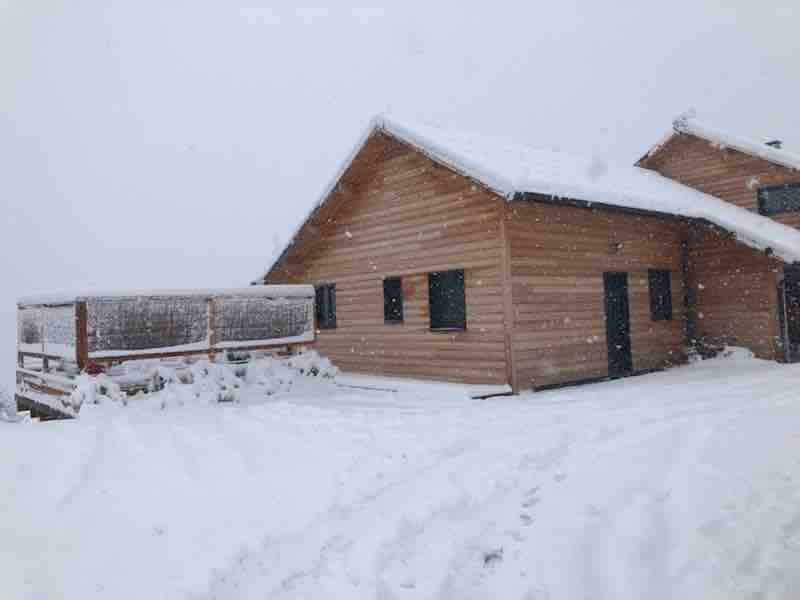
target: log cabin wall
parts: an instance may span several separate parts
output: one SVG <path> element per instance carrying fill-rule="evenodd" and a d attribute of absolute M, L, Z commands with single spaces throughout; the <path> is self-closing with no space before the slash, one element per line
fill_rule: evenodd
<path fill-rule="evenodd" d="M 757 188 L 800 182 L 800 172 L 770 162 L 733 149 L 724 149 L 698 137 L 685 134 L 675 134 L 660 150 L 639 162 L 642 167 L 657 171 L 664 176 L 752 211 L 758 212 Z M 774 220 L 796 228 L 800 228 L 800 212 L 770 215 Z"/>
<path fill-rule="evenodd" d="M 514 322 L 512 345 L 519 388 L 526 389 L 608 376 L 603 275 L 604 271 L 619 271 L 628 273 L 632 357 L 634 372 L 669 366 L 684 361 L 685 323 L 682 278 L 682 241 L 687 234 L 687 225 L 681 221 L 524 201 L 509 204 L 507 222 L 510 245 Z M 648 269 L 668 269 L 671 273 L 672 321 L 651 320 Z"/>
<path fill-rule="evenodd" d="M 289 250 L 267 277 L 268 283 L 335 283 L 337 328 L 319 330 L 316 347 L 342 369 L 352 372 L 474 383 L 508 384 L 500 259 L 500 215 L 506 201 L 437 163 L 415 150 L 383 134 L 372 135 L 321 209 L 309 220 Z M 430 332 L 428 301 L 428 272 L 464 268 L 467 323 L 465 332 Z M 384 324 L 383 278 L 402 276 L 404 323 Z"/>
<path fill-rule="evenodd" d="M 778 294 L 777 290 L 779 273 L 783 271 L 779 261 L 739 243 L 730 235 L 711 227 L 693 226 L 689 244 L 690 267 L 689 281 L 693 300 L 690 316 L 698 340 L 707 345 L 733 345 L 748 348 L 761 358 L 775 360 L 782 357 L 781 340 L 779 333 Z"/>
<path fill-rule="evenodd" d="M 694 227 L 690 242 L 691 286 L 694 307 L 690 314 L 698 340 L 711 345 L 728 344 L 747 347 L 762 359 L 780 359 L 783 354 L 779 332 L 777 283 L 782 267 L 776 260 L 736 242 L 730 235 L 710 227 Z M 667 177 L 751 211 L 758 212 L 758 188 L 800 182 L 800 173 L 787 168 L 733 149 L 723 148 L 692 135 L 676 134 L 661 149 L 639 162 L 641 166 L 654 170 Z M 775 221 L 800 229 L 800 213 L 788 212 L 769 216 Z"/>

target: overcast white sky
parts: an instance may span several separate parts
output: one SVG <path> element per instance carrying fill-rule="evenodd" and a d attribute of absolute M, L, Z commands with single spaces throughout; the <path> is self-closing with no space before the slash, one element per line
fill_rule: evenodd
<path fill-rule="evenodd" d="M 32 292 L 95 287 L 195 287 L 244 285 L 260 273 L 273 252 L 276 236 L 282 243 L 306 213 L 373 113 L 389 109 L 396 114 L 545 147 L 633 162 L 669 128 L 672 118 L 690 107 L 715 126 L 760 139 L 781 138 L 800 151 L 798 0 L 641 1 L 482 2 L 415 0 L 399 2 L 239 2 L 96 0 L 74 1 L 0 0 L 0 348 L 0 385 L 10 384 L 15 338 L 15 297 Z"/>

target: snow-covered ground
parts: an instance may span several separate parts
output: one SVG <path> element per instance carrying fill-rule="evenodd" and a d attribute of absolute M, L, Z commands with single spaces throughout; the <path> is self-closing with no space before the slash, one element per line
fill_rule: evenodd
<path fill-rule="evenodd" d="M 421 386 L 396 393 L 337 388 L 330 380 L 304 379 L 268 398 L 250 386 L 239 404 L 147 403 L 84 405 L 79 420 L 51 423 L 0 423 L 0 589 L 4 598 L 122 599 L 127 598 L 484 598 L 525 599 L 791 598 L 800 587 L 800 367 L 778 365 L 735 355 L 661 373 L 572 389 L 481 401 L 465 399 L 458 387 Z"/>

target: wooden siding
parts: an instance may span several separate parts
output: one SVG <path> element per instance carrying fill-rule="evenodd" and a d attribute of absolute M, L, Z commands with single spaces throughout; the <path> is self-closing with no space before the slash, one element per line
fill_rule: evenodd
<path fill-rule="evenodd" d="M 523 389 L 608 376 L 603 279 L 603 271 L 628 272 L 633 370 L 640 371 L 667 366 L 683 361 L 684 330 L 681 243 L 688 227 L 681 222 L 588 209 L 548 205 L 534 202 L 516 202 L 510 205 L 507 224 L 511 246 L 511 269 L 514 317 L 513 344 L 519 387 Z M 671 270 L 673 317 L 671 321 L 651 321 L 648 274 L 650 268 Z"/>
<path fill-rule="evenodd" d="M 502 279 L 500 268 L 502 247 L 499 223 L 505 201 L 466 178 L 434 162 L 417 151 L 383 134 L 375 134 L 367 143 L 323 206 L 304 227 L 297 241 L 268 276 L 268 283 L 336 283 L 337 329 L 319 331 L 316 347 L 346 371 L 474 383 L 508 383 Z M 433 332 L 429 330 L 427 274 L 431 271 L 464 268 L 467 315 L 467 330 L 456 332 Z M 404 323 L 385 325 L 383 309 L 383 277 L 402 275 Z"/>
<path fill-rule="evenodd" d="M 787 168 L 733 149 L 723 149 L 695 136 L 680 134 L 674 136 L 657 152 L 641 161 L 640 165 L 686 185 L 718 197 L 748 210 L 758 211 L 757 188 L 790 183 L 800 183 L 800 173 Z M 800 229 L 800 212 L 771 215 L 777 221 Z"/>
<path fill-rule="evenodd" d="M 692 232 L 690 246 L 690 283 L 692 306 L 690 313 L 696 337 L 702 342 L 712 345 L 727 344 L 749 348 L 759 357 L 773 360 L 781 356 L 778 317 L 778 273 L 782 268 L 778 261 L 739 243 L 730 235 L 713 228 L 696 226 Z"/>

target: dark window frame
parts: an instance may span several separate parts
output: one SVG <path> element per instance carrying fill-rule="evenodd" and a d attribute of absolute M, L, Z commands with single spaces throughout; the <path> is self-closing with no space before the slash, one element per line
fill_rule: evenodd
<path fill-rule="evenodd" d="M 315 285 L 315 309 L 316 327 L 321 330 L 337 328 L 336 309 L 336 287 L 335 283 L 324 283 Z"/>
<path fill-rule="evenodd" d="M 402 324 L 404 321 L 402 278 L 397 276 L 383 278 L 384 319 L 384 324 Z"/>
<path fill-rule="evenodd" d="M 759 214 L 767 216 L 800 211 L 800 183 L 790 183 L 781 185 L 760 187 L 757 194 L 758 200 L 758 210 Z M 782 192 L 782 197 L 779 196 L 774 202 L 783 202 L 781 205 L 769 206 L 770 199 L 769 196 L 771 192 Z"/>
<path fill-rule="evenodd" d="M 648 269 L 648 281 L 650 305 L 650 313 L 652 321 L 673 321 L 672 291 L 672 271 L 664 269 Z"/>
<path fill-rule="evenodd" d="M 466 284 L 465 273 L 463 269 L 451 269 L 451 270 L 432 272 L 428 274 L 429 325 L 431 331 L 464 331 L 467 327 L 466 294 Z"/>

